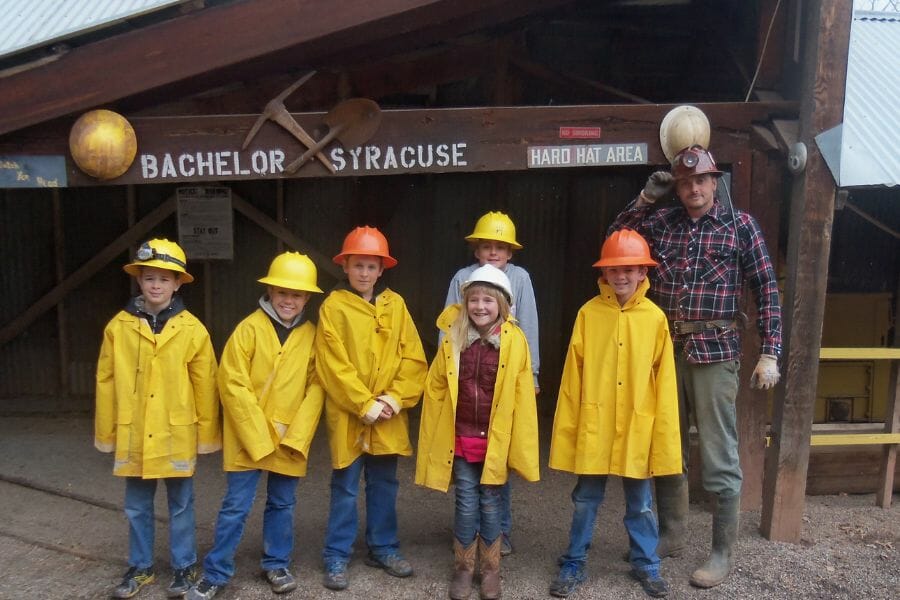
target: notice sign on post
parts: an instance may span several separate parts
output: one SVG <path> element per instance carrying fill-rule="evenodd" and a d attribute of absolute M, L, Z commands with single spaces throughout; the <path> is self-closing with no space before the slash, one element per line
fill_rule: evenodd
<path fill-rule="evenodd" d="M 233 259 L 233 217 L 230 187 L 179 187 L 176 192 L 179 241 L 189 260 L 223 259 L 228 260 Z"/>

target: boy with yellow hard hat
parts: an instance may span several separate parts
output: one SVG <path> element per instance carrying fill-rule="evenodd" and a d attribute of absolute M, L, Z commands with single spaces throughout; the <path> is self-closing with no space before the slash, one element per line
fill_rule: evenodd
<path fill-rule="evenodd" d="M 267 286 L 257 309 L 238 324 L 225 346 L 218 375 L 219 392 L 224 412 L 224 467 L 227 478 L 227 490 L 217 518 L 213 545 L 203 561 L 203 577 L 187 594 L 188 600 L 209 600 L 233 578 L 235 567 L 234 557 L 261 477 L 266 475 L 266 508 L 263 519 L 263 547 L 260 565 L 265 578 L 274 593 L 287 593 L 297 588 L 297 581 L 289 569 L 294 545 L 294 511 L 299 478 L 306 475 L 310 446 L 323 409 L 324 393 L 315 371 L 315 317 L 306 310 L 311 296 L 322 291 L 317 284 L 317 268 L 307 256 L 294 252 L 286 252 L 273 259 L 266 276 L 257 281 Z"/>
<path fill-rule="evenodd" d="M 174 576 L 167 590 L 169 597 L 182 596 L 196 576 L 196 554 L 193 478 L 198 453 L 214 452 L 221 447 L 219 413 L 215 379 L 216 362 L 209 334 L 201 322 L 187 310 L 181 298 L 176 293 L 182 284 L 194 281 L 186 269 L 186 255 L 177 244 L 166 239 L 151 239 L 140 246 L 133 261 L 122 268 L 135 279 L 141 291 L 106 326 L 97 366 L 96 385 L 95 445 L 101 452 L 115 452 L 114 475 L 125 477 L 125 511 L 129 524 L 129 567 L 120 584 L 112 592 L 114 598 L 130 598 L 154 580 L 154 498 L 158 480 L 165 480 L 169 512 L 170 561 Z"/>

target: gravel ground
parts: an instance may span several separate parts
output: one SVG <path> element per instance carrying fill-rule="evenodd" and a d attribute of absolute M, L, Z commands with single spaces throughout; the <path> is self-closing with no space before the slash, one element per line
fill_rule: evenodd
<path fill-rule="evenodd" d="M 0 599 L 39 598 L 104 598 L 117 582 L 126 566 L 127 526 L 121 508 L 124 485 L 112 475 L 110 457 L 92 450 L 92 419 L 82 416 L 55 418 L 8 416 L 0 418 L 0 557 Z M 735 570 L 726 583 L 712 590 L 697 590 L 688 584 L 689 573 L 705 559 L 709 544 L 711 515 L 700 505 L 691 505 L 688 552 L 684 556 L 663 561 L 663 574 L 671 584 L 670 598 L 800 599 L 841 598 L 900 599 L 900 510 L 896 494 L 893 509 L 875 508 L 873 495 L 808 497 L 801 544 L 770 543 L 758 534 L 759 512 L 743 512 Z M 310 473 L 299 487 L 296 529 L 295 568 L 301 587 L 283 598 L 414 599 L 446 597 L 451 558 L 452 496 L 413 486 L 413 460 L 401 460 L 399 505 L 402 549 L 417 570 L 415 576 L 401 581 L 362 564 L 363 543 L 359 541 L 350 570 L 351 588 L 337 594 L 321 587 L 320 553 L 327 514 L 329 465 L 324 435 L 319 435 L 314 445 Z M 545 469 L 540 484 L 513 481 L 514 541 L 516 552 L 502 563 L 504 599 L 548 598 L 547 587 L 556 572 L 555 559 L 565 547 L 571 512 L 570 493 L 575 477 Z M 599 518 L 588 564 L 589 580 L 570 598 L 646 598 L 620 558 L 627 545 L 622 519 L 624 512 L 620 485 L 612 480 Z M 261 506 L 256 503 L 237 557 L 237 575 L 218 597 L 228 600 L 275 597 L 259 577 L 258 560 L 261 541 Z M 198 542 L 201 554 L 209 548 L 215 516 L 225 487 L 218 454 L 201 459 L 196 480 Z M 170 573 L 167 563 L 167 537 L 163 494 L 158 494 L 157 558 L 158 582 L 140 593 L 140 598 L 163 598 Z"/>

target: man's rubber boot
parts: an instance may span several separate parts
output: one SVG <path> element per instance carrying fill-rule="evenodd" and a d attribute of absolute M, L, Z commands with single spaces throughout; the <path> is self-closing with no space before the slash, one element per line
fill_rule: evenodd
<path fill-rule="evenodd" d="M 706 563 L 698 569 L 694 571 L 690 578 L 690 583 L 696 587 L 709 588 L 719 585 L 726 579 L 732 568 L 733 564 L 732 551 L 737 535 L 739 517 L 740 495 L 732 496 L 718 496 L 713 522 L 712 551 Z"/>
<path fill-rule="evenodd" d="M 467 600 L 471 592 L 474 573 L 477 550 L 477 543 L 474 539 L 467 547 L 463 546 L 459 541 L 454 538 L 453 542 L 454 558 L 454 573 L 449 588 L 449 597 L 453 600 Z"/>
<path fill-rule="evenodd" d="M 659 525 L 659 542 L 657 548 L 657 554 L 660 559 L 679 556 L 686 548 L 686 523 L 689 511 L 689 502 L 688 485 L 684 475 L 654 477 L 656 493 L 657 510 Z"/>
<path fill-rule="evenodd" d="M 501 555 L 502 536 L 498 536 L 496 540 L 488 547 L 479 535 L 478 541 L 479 559 L 481 578 L 480 596 L 482 600 L 496 600 L 500 598 L 501 590 L 500 565 Z"/>

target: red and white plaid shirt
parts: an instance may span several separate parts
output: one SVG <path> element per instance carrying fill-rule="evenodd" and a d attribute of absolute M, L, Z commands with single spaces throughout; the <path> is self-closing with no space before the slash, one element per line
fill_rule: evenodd
<path fill-rule="evenodd" d="M 651 291 L 648 295 L 666 314 L 670 321 L 739 320 L 743 282 L 748 284 L 758 307 L 757 327 L 762 341 L 761 353 L 780 356 L 782 344 L 781 310 L 776 277 L 760 228 L 753 217 L 741 210 L 729 211 L 716 200 L 709 212 L 694 221 L 681 205 L 655 209 L 651 205 L 636 209 L 633 201 L 616 219 L 608 232 L 626 227 L 636 230 L 645 237 L 659 266 L 650 270 Z M 683 348 L 690 363 L 708 363 L 737 359 L 741 356 L 740 329 L 716 328 L 688 334 L 673 334 L 676 346 Z"/>

